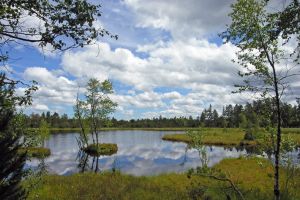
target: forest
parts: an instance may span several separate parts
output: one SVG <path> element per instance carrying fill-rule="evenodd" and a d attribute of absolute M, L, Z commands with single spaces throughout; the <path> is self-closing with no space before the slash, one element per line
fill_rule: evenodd
<path fill-rule="evenodd" d="M 274 126 L 276 123 L 276 116 L 274 104 L 271 99 L 265 99 L 263 100 L 256 100 L 251 103 L 247 103 L 244 105 L 237 104 L 233 105 L 229 104 L 224 106 L 221 113 L 220 113 L 210 105 L 209 107 L 204 109 L 203 112 L 196 117 L 188 116 L 190 117 L 178 117 L 168 118 L 160 116 L 149 119 L 132 119 L 128 120 L 120 119 L 119 120 L 113 117 L 101 122 L 104 129 L 109 127 L 118 128 L 154 128 L 187 127 L 209 127 L 232 128 L 237 128 L 251 126 L 261 127 Z M 39 127 L 42 120 L 46 121 L 51 128 L 79 128 L 79 124 L 77 118 L 70 117 L 66 114 L 59 115 L 58 113 L 49 111 L 45 113 L 39 114 L 32 113 L 31 115 L 26 115 L 26 123 L 28 127 L 35 128 Z M 295 128 L 300 127 L 300 100 L 297 98 L 297 104 L 293 105 L 285 102 L 281 102 L 281 106 L 284 111 L 282 114 L 282 126 L 286 128 Z"/>

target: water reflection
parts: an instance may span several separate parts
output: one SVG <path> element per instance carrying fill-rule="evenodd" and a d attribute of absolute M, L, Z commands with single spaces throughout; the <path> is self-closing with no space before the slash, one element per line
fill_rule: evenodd
<path fill-rule="evenodd" d="M 88 154 L 81 150 L 80 149 L 78 153 L 76 159 L 78 163 L 77 167 L 78 167 L 80 173 L 89 172 L 87 171 L 92 171 L 96 173 L 99 172 L 101 172 L 100 168 L 99 161 L 101 158 L 101 156 L 93 156 Z M 112 167 L 111 169 L 114 173 L 117 169 L 117 165 L 116 167 L 117 162 L 115 161 L 117 160 L 116 157 L 113 163 L 112 162 Z"/>
<path fill-rule="evenodd" d="M 78 155 L 79 149 L 76 141 L 77 133 L 69 133 L 55 134 L 51 135 L 50 139 L 45 142 L 46 147 L 51 148 L 51 156 L 45 159 L 48 171 L 52 173 L 63 175 L 67 175 L 78 172 L 90 170 L 96 171 L 111 170 L 119 170 L 123 173 L 138 175 L 151 175 L 174 172 L 183 172 L 189 169 L 199 166 L 200 161 L 198 152 L 194 149 L 188 149 L 186 143 L 175 143 L 161 140 L 161 137 L 169 132 L 149 131 L 108 131 L 100 133 L 100 143 L 116 143 L 118 146 L 118 152 L 111 156 L 103 156 L 96 158 L 90 157 L 83 154 Z M 211 146 L 206 147 L 209 158 L 208 167 L 220 162 L 224 157 L 237 157 L 255 152 L 246 148 L 227 148 Z M 34 160 L 27 163 L 31 168 L 35 166 L 39 163 Z"/>

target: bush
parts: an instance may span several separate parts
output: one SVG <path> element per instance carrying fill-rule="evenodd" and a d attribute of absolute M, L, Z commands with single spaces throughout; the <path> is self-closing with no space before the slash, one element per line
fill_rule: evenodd
<path fill-rule="evenodd" d="M 247 129 L 245 135 L 244 136 L 244 140 L 251 140 L 251 141 L 256 139 L 256 138 L 253 132 L 253 129 Z"/>

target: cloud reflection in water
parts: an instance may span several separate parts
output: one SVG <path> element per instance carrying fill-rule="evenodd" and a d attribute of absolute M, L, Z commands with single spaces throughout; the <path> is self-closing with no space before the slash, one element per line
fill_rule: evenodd
<path fill-rule="evenodd" d="M 100 171 L 115 168 L 119 170 L 123 173 L 135 175 L 154 175 L 162 173 L 182 172 L 200 165 L 199 156 L 197 150 L 191 149 L 186 151 L 186 144 L 164 141 L 160 138 L 168 132 L 150 131 L 106 131 L 101 133 L 100 142 L 105 143 L 116 143 L 119 149 L 117 153 L 111 156 L 103 156 L 99 157 L 98 162 Z M 62 133 L 60 134 L 52 134 L 50 138 L 46 143 L 46 147 L 51 148 L 51 156 L 44 160 L 50 173 L 54 173 L 62 175 L 67 175 L 81 171 L 78 167 L 79 162 L 76 158 L 79 150 L 76 141 L 77 133 Z M 247 154 L 245 150 L 238 151 L 235 149 L 230 150 L 219 147 L 207 147 L 209 158 L 209 166 L 213 165 L 219 162 L 226 157 L 238 157 Z M 27 163 L 28 166 L 33 167 L 39 163 L 35 160 L 33 160 Z M 88 160 L 88 166 L 92 165 L 92 160 L 91 156 Z"/>

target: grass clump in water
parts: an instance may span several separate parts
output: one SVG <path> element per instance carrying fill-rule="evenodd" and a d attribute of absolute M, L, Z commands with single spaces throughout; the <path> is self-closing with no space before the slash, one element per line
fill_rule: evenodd
<path fill-rule="evenodd" d="M 115 154 L 118 150 L 117 144 L 107 143 L 100 143 L 102 144 L 97 143 L 99 144 L 94 144 L 88 145 L 88 146 L 83 148 L 84 152 L 85 152 L 89 155 L 94 156 L 106 155 L 110 155 Z"/>
<path fill-rule="evenodd" d="M 35 158 L 43 158 L 47 157 L 51 155 L 51 153 L 50 149 L 42 147 L 23 147 L 18 150 L 19 155 L 20 154 L 25 154 L 23 153 L 27 152 L 27 156 Z"/>

